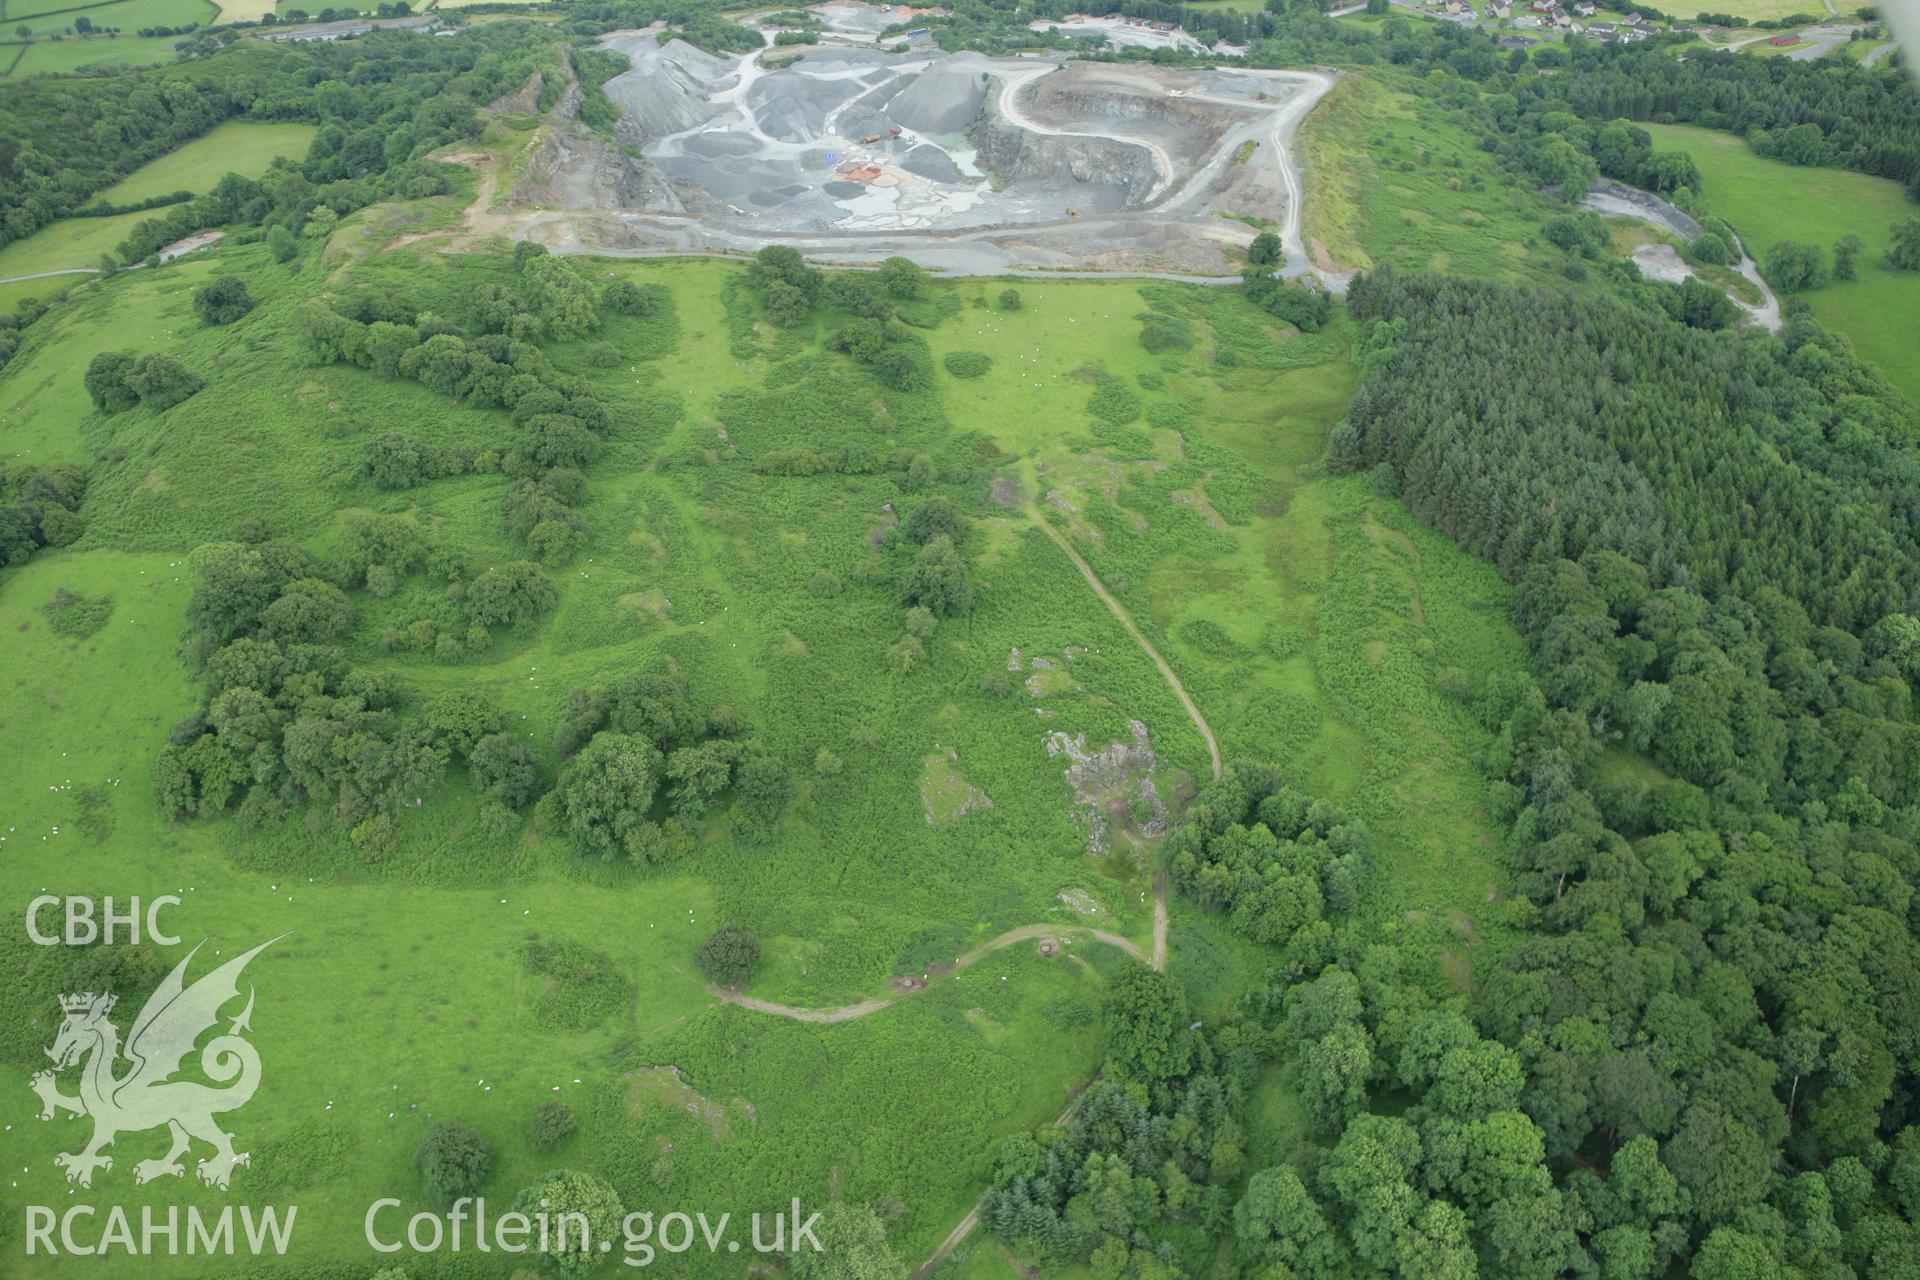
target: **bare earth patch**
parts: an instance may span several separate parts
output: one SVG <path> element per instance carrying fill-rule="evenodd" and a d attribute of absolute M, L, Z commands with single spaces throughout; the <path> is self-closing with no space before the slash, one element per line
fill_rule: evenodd
<path fill-rule="evenodd" d="M 685 1081 L 676 1066 L 666 1065 L 637 1070 L 628 1074 L 627 1103 L 631 1113 L 638 1117 L 655 1107 L 686 1113 L 699 1118 L 716 1141 L 727 1141 L 733 1136 L 733 1125 L 727 1108 L 711 1101 Z M 735 1099 L 733 1105 L 750 1124 L 754 1118 L 753 1107 L 741 1099 Z"/>
<path fill-rule="evenodd" d="M 971 785 L 960 772 L 957 763 L 957 753 L 952 747 L 944 748 L 937 747 L 926 758 L 919 784 L 926 820 L 929 825 L 945 826 L 955 822 L 972 810 L 992 808 L 992 802 L 985 792 Z"/>

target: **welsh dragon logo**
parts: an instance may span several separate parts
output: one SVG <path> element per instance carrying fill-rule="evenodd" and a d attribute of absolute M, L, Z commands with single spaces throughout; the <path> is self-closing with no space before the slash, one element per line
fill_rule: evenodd
<path fill-rule="evenodd" d="M 261 1066 L 257 1050 L 240 1034 L 250 1029 L 254 993 L 249 985 L 246 1005 L 227 1027 L 198 1050 L 200 1072 L 215 1085 L 177 1077 L 201 1036 L 220 1021 L 220 1009 L 239 996 L 238 983 L 244 968 L 277 937 L 225 963 L 188 987 L 183 978 L 198 946 L 169 973 L 138 1013 L 122 1047 L 117 1026 L 109 1019 L 116 997 L 91 992 L 60 997 L 64 1020 L 49 1054 L 55 1068 L 34 1074 L 30 1083 L 43 1102 L 43 1121 L 62 1110 L 94 1119 L 92 1139 L 80 1151 L 55 1155 L 69 1182 L 90 1188 L 95 1169 L 112 1170 L 112 1158 L 101 1153 L 121 1135 L 166 1125 L 172 1145 L 163 1158 L 138 1161 L 133 1170 L 136 1184 L 185 1173 L 181 1160 L 196 1139 L 213 1147 L 213 1155 L 196 1163 L 201 1182 L 226 1190 L 235 1166 L 250 1163 L 248 1154 L 233 1149 L 233 1138 L 214 1118 L 243 1106 L 258 1089 Z M 78 1096 L 61 1094 L 57 1081 L 58 1073 L 79 1065 Z M 123 1073 L 116 1069 L 122 1057 L 131 1064 Z"/>

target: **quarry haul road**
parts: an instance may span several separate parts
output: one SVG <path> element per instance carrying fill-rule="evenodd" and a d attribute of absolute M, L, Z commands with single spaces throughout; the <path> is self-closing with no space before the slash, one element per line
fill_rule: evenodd
<path fill-rule="evenodd" d="M 1006 74 L 996 103 L 999 114 L 1010 124 L 1040 135 L 1110 139 L 1143 147 L 1152 154 L 1162 178 L 1136 215 L 1166 216 L 1204 194 L 1234 158 L 1243 141 L 1258 141 L 1264 131 L 1288 197 L 1280 234 L 1289 276 L 1312 269 L 1304 247 L 1303 228 L 1304 186 L 1290 143 L 1301 121 L 1335 85 L 1333 76 L 1312 70 L 1271 71 L 1224 67 L 1216 68 L 1224 74 L 1303 83 L 1304 89 L 1275 110 L 1262 112 L 1262 118 L 1238 124 L 1222 135 L 1211 156 L 1171 192 L 1174 168 L 1165 147 L 1142 137 L 1115 133 L 1092 133 L 1046 127 L 1020 111 L 1017 104 L 1018 90 L 1058 68 L 1052 65 Z M 1181 92 L 1176 100 L 1202 102 L 1241 110 L 1258 109 L 1261 105 L 1249 100 L 1197 92 Z M 1080 224 L 1092 228 L 1126 215 L 1109 215 Z"/>
<path fill-rule="evenodd" d="M 1163 193 L 1173 180 L 1175 171 L 1172 160 L 1163 146 L 1145 138 L 1114 133 L 1099 133 L 1055 128 L 1043 125 L 1022 113 L 1015 102 L 1018 91 L 1033 81 L 1059 69 L 1055 64 L 1044 64 L 1038 67 L 1015 70 L 1004 75 L 997 99 L 997 110 L 1003 119 L 1016 127 L 1038 135 L 1113 140 L 1141 147 L 1153 156 L 1159 176 L 1158 182 L 1148 197 L 1149 202 Z"/>

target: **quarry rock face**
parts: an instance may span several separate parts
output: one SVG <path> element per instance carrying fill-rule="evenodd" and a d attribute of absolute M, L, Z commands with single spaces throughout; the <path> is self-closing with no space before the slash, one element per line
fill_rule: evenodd
<path fill-rule="evenodd" d="M 1077 188 L 1082 210 L 1104 212 L 1146 199 L 1158 179 L 1149 154 L 1139 146 L 1108 139 L 1038 135 L 997 123 L 976 128 L 975 136 L 981 164 L 1000 176 L 1011 189 L 1022 183 L 1071 184 Z"/>

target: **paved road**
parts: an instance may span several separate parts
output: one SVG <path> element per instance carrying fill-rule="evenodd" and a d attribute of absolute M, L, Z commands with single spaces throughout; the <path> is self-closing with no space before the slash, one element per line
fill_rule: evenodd
<path fill-rule="evenodd" d="M 0 278 L 0 285 L 26 282 L 34 280 L 74 274 L 98 274 L 100 268 L 81 268 L 62 269 Z"/>

